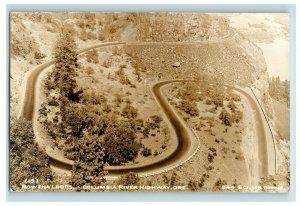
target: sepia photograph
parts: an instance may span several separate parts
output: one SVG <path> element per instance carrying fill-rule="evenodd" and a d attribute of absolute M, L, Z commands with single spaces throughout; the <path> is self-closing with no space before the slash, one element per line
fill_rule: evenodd
<path fill-rule="evenodd" d="M 9 21 L 9 118 L 10 122 L 9 141 L 9 183 L 11 192 L 205 192 L 262 193 L 286 193 L 290 190 L 290 13 L 213 13 L 171 12 L 10 12 Z"/>

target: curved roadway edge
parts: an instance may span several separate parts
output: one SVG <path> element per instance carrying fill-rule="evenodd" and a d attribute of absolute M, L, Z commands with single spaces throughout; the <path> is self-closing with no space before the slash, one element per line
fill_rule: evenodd
<path fill-rule="evenodd" d="M 170 80 L 158 83 L 152 86 L 152 91 L 157 102 L 160 105 L 164 112 L 164 118 L 166 118 L 177 136 L 177 146 L 174 151 L 167 155 L 164 159 L 144 165 L 141 168 L 138 164 L 119 167 L 107 167 L 110 174 L 107 179 L 115 179 L 120 175 L 130 171 L 136 172 L 142 177 L 153 175 L 171 170 L 181 165 L 190 159 L 199 149 L 199 139 L 196 133 L 190 128 L 186 124 L 167 101 L 161 92 L 160 88 L 168 83 L 184 81 L 194 81 L 190 80 L 176 79 L 178 80 Z M 28 77 L 27 82 L 21 115 L 27 119 L 30 120 L 34 119 L 34 109 L 36 102 L 35 94 L 36 82 L 39 75 L 44 69 L 48 68 L 55 62 L 52 60 L 39 66 L 30 73 Z M 55 164 L 55 166 L 64 169 L 72 169 L 73 162 L 65 158 L 61 158 L 52 153 L 51 149 L 47 147 L 46 151 L 50 158 L 50 163 Z M 106 46 L 121 45 L 126 43 L 112 42 L 114 43 L 106 43 L 89 47 L 87 48 L 78 50 L 78 55 L 89 50 Z M 262 174 L 269 174 L 268 163 L 268 158 L 265 158 L 265 155 L 262 155 L 264 165 Z M 266 148 L 266 142 L 261 140 L 264 145 L 258 146 L 261 148 Z M 232 32 L 226 36 L 226 38 L 233 37 Z M 250 97 L 250 102 L 254 99 Z M 194 144 L 197 140 L 198 144 Z M 264 154 L 262 150 L 260 154 Z M 244 91 L 240 90 L 243 94 Z M 265 139 L 264 137 L 259 139 Z"/>
<path fill-rule="evenodd" d="M 131 165 L 119 167 L 106 167 L 110 174 L 107 178 L 116 178 L 120 175 L 130 171 L 136 172 L 142 177 L 152 175 L 171 170 L 179 166 L 191 158 L 197 151 L 199 147 L 199 139 L 184 123 L 184 121 L 178 115 L 161 93 L 160 87 L 171 82 L 167 81 L 167 82 L 155 84 L 151 90 L 156 100 L 164 110 L 166 112 L 173 116 L 167 118 L 172 125 L 177 137 L 177 142 L 175 149 L 167 154 L 167 156 L 162 159 L 141 166 L 139 165 Z M 30 72 L 27 79 L 22 108 L 20 115 L 28 120 L 34 120 L 37 114 L 34 111 L 37 104 L 36 93 L 36 86 L 39 75 L 53 64 L 54 64 L 54 60 L 52 60 L 39 66 Z M 46 147 L 46 152 L 50 159 L 50 164 L 56 167 L 69 170 L 71 169 L 74 162 L 65 158 L 62 158 L 54 153 L 50 147 Z M 108 46 L 125 44 L 123 43 L 115 42 L 113 43 L 107 43 L 93 46 L 83 49 L 78 50 L 78 54 L 81 54 L 92 49 Z M 192 139 L 196 140 L 198 144 L 191 144 Z M 195 145 L 198 145 L 196 148 Z"/>
<path fill-rule="evenodd" d="M 149 162 L 145 164 L 141 164 L 121 166 L 109 166 L 104 168 L 110 173 L 106 178 L 107 179 L 112 180 L 117 178 L 121 175 L 129 172 L 133 172 L 137 173 L 141 177 L 146 177 L 166 172 L 174 169 L 180 166 L 192 158 L 196 154 L 199 149 L 200 144 L 200 140 L 198 136 L 194 130 L 188 127 L 184 121 L 176 111 L 169 103 L 165 97 L 162 93 L 161 89 L 164 85 L 175 82 L 187 81 L 185 80 L 169 80 L 167 81 L 159 82 L 155 84 L 151 87 L 152 94 L 164 113 L 164 118 L 166 119 L 171 131 L 174 131 L 176 145 L 175 149 L 170 151 L 164 158 Z M 69 170 L 71 169 L 74 162 L 65 158 L 60 157 L 55 155 L 49 147 L 45 150 L 50 158 L 51 164 L 57 167 Z"/>
<path fill-rule="evenodd" d="M 269 175 L 276 174 L 276 168 L 277 164 L 276 155 L 276 150 L 274 150 L 274 145 L 272 141 L 272 134 L 267 122 L 261 109 L 262 109 L 255 95 L 251 92 L 251 88 L 245 89 L 247 88 L 243 88 L 229 87 L 233 89 L 234 89 L 246 97 L 251 105 L 255 112 L 256 124 L 258 139 L 258 147 L 260 166 L 260 175 L 265 177 Z"/>
<path fill-rule="evenodd" d="M 175 151 L 164 159 L 147 165 L 130 165 L 126 167 L 107 167 L 110 174 L 106 179 L 115 179 L 120 175 L 130 171 L 136 172 L 141 177 L 145 177 L 162 173 L 169 171 L 185 163 L 196 154 L 199 149 L 200 144 L 200 140 L 195 131 L 187 126 L 185 122 L 178 115 L 174 108 L 170 105 L 164 96 L 161 91 L 161 87 L 167 84 L 176 82 L 195 81 L 193 80 L 176 79 L 178 80 L 168 80 L 157 83 L 152 86 L 151 90 L 157 102 L 164 112 L 164 116 L 171 125 L 170 125 L 175 132 L 178 142 L 178 146 Z M 257 112 L 255 116 L 258 139 L 260 170 L 259 172 L 261 176 L 266 176 L 269 174 L 273 174 L 276 166 L 276 161 L 274 161 L 274 153 L 268 149 L 271 145 L 267 141 L 266 128 L 258 105 L 253 96 L 247 90 L 230 86 L 226 86 L 232 89 L 246 97 L 250 103 L 252 108 Z M 72 167 L 73 161 L 56 157 L 50 154 L 52 160 L 56 160 L 55 165 L 60 168 L 71 169 Z M 195 145 L 192 149 L 190 145 Z M 198 140 L 198 144 L 194 143 Z"/>
<path fill-rule="evenodd" d="M 218 39 L 211 40 L 193 41 L 179 41 L 175 42 L 169 41 L 171 42 L 166 41 L 160 42 L 150 42 L 152 41 L 146 42 L 126 42 L 126 45 L 153 45 L 157 44 L 172 45 L 177 45 L 200 44 L 211 44 L 218 43 L 222 42 L 226 40 L 227 41 L 232 39 L 236 37 L 237 33 L 234 29 L 230 29 L 228 33 L 224 36 Z"/>
<path fill-rule="evenodd" d="M 268 133 L 267 131 L 266 139 L 268 147 L 268 154 L 269 162 L 275 162 L 275 166 L 269 169 L 269 174 L 272 175 L 277 174 L 278 169 L 278 165 L 277 160 L 278 162 L 277 155 L 277 147 L 275 137 L 273 133 L 272 128 L 268 120 L 266 113 L 261 104 L 257 96 L 251 86 L 250 89 L 252 93 L 260 108 L 261 116 L 264 116 L 264 126 L 269 128 Z"/>
<path fill-rule="evenodd" d="M 34 115 L 35 100 L 36 92 L 35 90 L 38 76 L 40 75 L 43 70 L 49 67 L 56 62 L 54 61 L 56 60 L 51 60 L 47 62 L 46 62 L 32 70 L 27 76 L 27 79 L 23 82 L 26 82 L 24 95 L 23 96 L 22 100 L 23 104 L 21 107 L 20 115 L 28 120 L 32 120 Z M 104 43 L 99 45 L 95 45 L 84 49 L 80 49 L 77 51 L 78 55 L 92 49 L 104 47 L 106 46 L 121 45 L 126 44 L 122 42 L 111 42 L 109 43 Z"/>

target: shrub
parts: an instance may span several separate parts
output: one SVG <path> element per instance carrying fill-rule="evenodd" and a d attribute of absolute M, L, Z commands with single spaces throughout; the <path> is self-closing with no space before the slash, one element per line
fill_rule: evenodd
<path fill-rule="evenodd" d="M 227 185 L 227 182 L 226 181 L 219 178 L 218 178 L 214 185 L 213 190 L 215 191 L 219 191 L 223 188 L 221 187 Z"/>
<path fill-rule="evenodd" d="M 188 186 L 191 190 L 192 191 L 196 191 L 198 189 L 198 185 L 197 181 L 193 180 L 190 180 L 188 184 Z"/>
<path fill-rule="evenodd" d="M 240 111 L 235 111 L 232 115 L 232 120 L 237 123 L 238 123 L 242 120 L 243 116 L 243 113 Z"/>
<path fill-rule="evenodd" d="M 119 105 L 123 102 L 122 95 L 121 97 L 118 93 L 117 95 L 116 93 L 114 101 L 117 107 L 121 106 Z"/>
<path fill-rule="evenodd" d="M 82 93 L 81 92 L 80 99 L 80 103 L 88 104 L 92 104 L 96 105 L 94 104 L 105 105 L 107 102 L 107 100 L 105 96 L 101 94 L 96 94 L 94 91 L 90 92 L 86 91 Z"/>
<path fill-rule="evenodd" d="M 49 106 L 59 106 L 59 103 L 55 100 L 50 100 L 48 103 Z"/>
<path fill-rule="evenodd" d="M 208 99 L 205 101 L 205 104 L 210 105 L 212 104 L 212 100 Z"/>
<path fill-rule="evenodd" d="M 98 40 L 103 41 L 105 40 L 105 35 L 102 33 L 98 35 Z"/>
<path fill-rule="evenodd" d="M 145 148 L 141 151 L 141 155 L 145 157 L 151 156 L 152 154 L 152 152 L 150 148 Z"/>
<path fill-rule="evenodd" d="M 241 97 L 239 95 L 235 94 L 231 94 L 231 99 L 234 101 L 241 101 Z"/>
<path fill-rule="evenodd" d="M 214 153 L 215 151 L 216 153 L 216 149 L 211 147 L 210 146 L 209 150 Z"/>
<path fill-rule="evenodd" d="M 215 156 L 209 153 L 208 154 L 208 160 L 211 164 L 213 161 L 214 157 Z"/>
<path fill-rule="evenodd" d="M 85 56 L 86 56 L 87 62 L 97 64 L 99 63 L 99 59 L 97 58 L 99 58 L 97 50 L 93 49 L 93 50 L 87 52 Z"/>
<path fill-rule="evenodd" d="M 140 179 L 137 174 L 136 174 L 132 172 L 129 173 L 121 176 L 118 181 L 118 185 L 130 186 L 131 185 L 137 185 L 139 183 Z"/>
<path fill-rule="evenodd" d="M 206 169 L 209 171 L 213 170 L 215 168 L 211 165 L 209 165 Z"/>
<path fill-rule="evenodd" d="M 115 72 L 115 73 L 117 76 L 121 76 L 125 75 L 124 69 L 122 68 L 120 68 L 120 69 Z"/>
<path fill-rule="evenodd" d="M 85 27 L 84 21 L 80 20 L 77 20 L 76 23 L 77 26 L 82 29 Z"/>
<path fill-rule="evenodd" d="M 231 111 L 234 112 L 237 107 L 234 102 L 235 101 L 230 100 L 228 104 L 228 109 L 229 107 Z"/>
<path fill-rule="evenodd" d="M 212 101 L 213 101 L 214 104 L 216 108 L 218 107 L 222 107 L 223 105 L 223 97 L 221 96 L 215 96 Z"/>
<path fill-rule="evenodd" d="M 105 60 L 102 65 L 103 67 L 107 68 L 111 67 L 112 64 L 110 60 Z"/>
<path fill-rule="evenodd" d="M 126 75 L 123 75 L 119 77 L 119 80 L 121 84 L 126 85 L 131 85 L 131 81 L 129 79 Z"/>
<path fill-rule="evenodd" d="M 138 110 L 132 106 L 130 105 L 126 105 L 123 109 L 121 115 L 126 118 L 130 119 L 132 118 L 136 118 L 138 113 Z"/>
<path fill-rule="evenodd" d="M 198 116 L 199 114 L 197 106 L 195 102 L 187 101 L 188 100 L 183 100 L 176 106 L 180 109 L 186 113 L 191 115 L 192 116 Z"/>
<path fill-rule="evenodd" d="M 163 119 L 159 116 L 157 115 L 153 115 L 149 117 L 156 123 L 160 123 L 162 120 Z"/>
<path fill-rule="evenodd" d="M 46 57 L 46 55 L 44 53 L 40 52 L 35 52 L 34 55 L 35 59 L 42 59 Z"/>
<path fill-rule="evenodd" d="M 219 117 L 219 118 L 222 122 L 223 124 L 227 126 L 231 126 L 232 124 L 232 118 L 230 114 L 225 110 L 223 109 L 220 114 Z"/>
<path fill-rule="evenodd" d="M 170 182 L 170 186 L 172 187 L 177 184 L 180 180 L 180 176 L 175 172 L 173 172 L 171 176 Z"/>

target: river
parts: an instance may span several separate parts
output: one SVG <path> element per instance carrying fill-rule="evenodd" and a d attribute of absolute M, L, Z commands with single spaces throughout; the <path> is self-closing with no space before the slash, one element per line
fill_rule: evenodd
<path fill-rule="evenodd" d="M 275 76 L 279 76 L 281 80 L 290 80 L 290 46 L 289 42 L 286 38 L 282 37 L 278 38 L 277 38 L 271 43 L 257 43 L 258 46 L 263 50 L 267 66 L 267 70 L 269 74 L 270 77 Z"/>

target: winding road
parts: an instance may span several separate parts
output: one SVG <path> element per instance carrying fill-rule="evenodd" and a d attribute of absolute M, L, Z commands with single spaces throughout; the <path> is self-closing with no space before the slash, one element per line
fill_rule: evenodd
<path fill-rule="evenodd" d="M 41 73 L 43 71 L 53 65 L 56 62 L 53 60 L 51 60 L 47 62 L 43 64 L 42 64 L 31 71 L 28 76 L 26 83 L 24 95 L 22 99 L 23 100 L 23 104 L 21 108 L 20 116 L 21 116 L 28 120 L 32 120 L 33 118 L 37 91 L 36 90 L 37 81 L 38 77 Z M 79 54 L 81 54 L 87 51 L 97 48 L 105 47 L 107 46 L 122 45 L 126 43 L 118 42 L 111 42 L 109 43 L 104 43 L 99 45 L 95 45 L 87 48 L 81 49 L 76 52 Z"/>
<path fill-rule="evenodd" d="M 163 158 L 146 163 L 121 166 L 109 166 L 105 168 L 109 173 L 108 178 L 114 179 L 121 175 L 130 171 L 137 173 L 141 177 L 149 176 L 168 171 L 183 164 L 191 158 L 198 150 L 200 142 L 195 132 L 190 128 L 189 128 L 185 122 L 167 100 L 161 90 L 162 87 L 170 83 L 179 82 L 193 81 L 195 80 L 179 79 L 172 80 L 168 80 L 156 83 L 151 88 L 153 96 L 163 112 L 164 118 L 168 124 L 171 130 L 174 134 L 177 142 L 176 147 Z M 44 69 L 48 68 L 55 62 L 52 60 L 39 66 L 30 73 L 27 79 L 26 86 L 24 94 L 23 103 L 20 116 L 33 121 L 37 117 L 34 117 L 34 112 L 36 107 L 37 95 L 36 86 L 38 77 Z M 267 147 L 265 139 L 265 129 L 262 125 L 262 118 L 259 112 L 256 112 L 256 127 L 259 137 L 259 153 L 261 165 L 261 175 L 265 176 L 270 173 L 268 158 Z M 57 157 L 48 147 L 46 151 L 50 159 L 50 164 L 55 167 L 68 170 L 72 169 L 73 161 L 63 158 Z M 251 104 L 252 108 L 256 111 L 259 111 L 257 104 L 249 94 L 238 88 L 227 86 L 243 95 L 248 99 Z M 121 45 L 125 43 L 112 42 L 94 46 L 79 50 L 78 55 L 92 49 L 108 46 Z"/>

